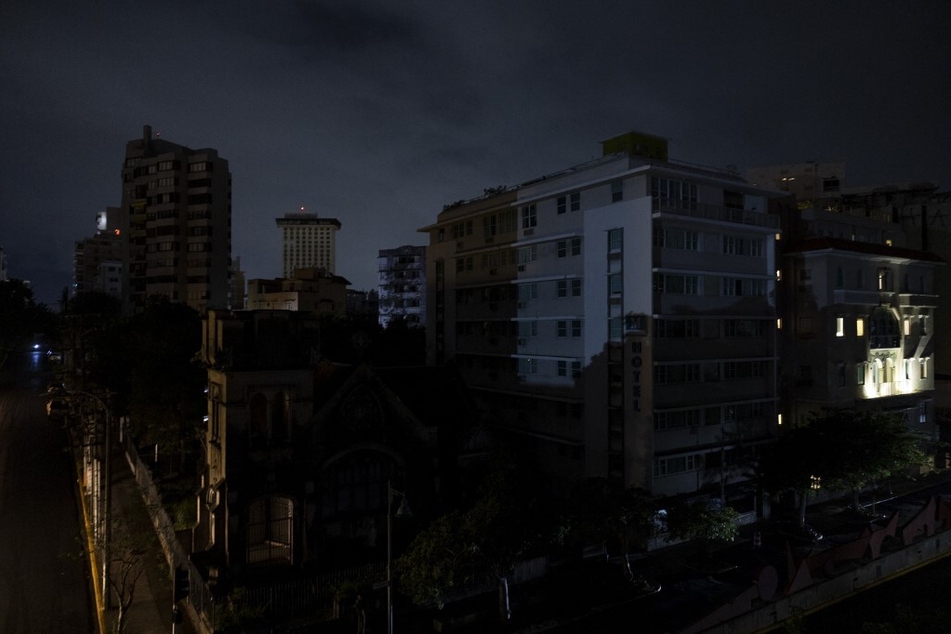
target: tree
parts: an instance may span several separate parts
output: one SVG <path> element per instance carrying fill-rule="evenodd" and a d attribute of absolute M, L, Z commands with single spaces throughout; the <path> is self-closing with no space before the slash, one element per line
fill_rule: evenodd
<path fill-rule="evenodd" d="M 630 567 L 629 556 L 634 546 L 646 540 L 653 532 L 653 520 L 656 510 L 653 497 L 645 490 L 633 487 L 625 488 L 619 483 L 602 478 L 590 478 L 580 482 L 572 497 L 569 525 L 583 538 L 616 542 L 622 554 L 622 570 L 626 578 L 633 579 L 633 574 Z"/>
<path fill-rule="evenodd" d="M 469 510 L 452 512 L 436 519 L 414 539 L 406 553 L 395 563 L 400 577 L 400 588 L 418 604 L 436 603 L 442 607 L 447 592 L 458 585 L 473 581 L 473 576 L 480 571 L 490 572 L 498 581 L 500 619 L 504 621 L 511 617 L 508 580 L 515 566 L 532 548 L 545 542 L 545 530 L 550 526 L 546 504 L 538 492 L 545 489 L 531 474 L 515 469 L 495 471 L 485 480 L 475 504 Z"/>
<path fill-rule="evenodd" d="M 158 299 L 149 302 L 144 312 L 134 318 L 130 326 L 130 340 L 133 358 L 129 407 L 136 436 L 141 442 L 158 444 L 160 451 L 179 456 L 179 472 L 183 471 L 185 456 L 204 430 L 203 417 L 206 410 L 204 391 L 207 375 L 199 354 L 201 343 L 201 325 L 198 313 L 186 305 Z"/>
<path fill-rule="evenodd" d="M 702 550 L 706 553 L 713 542 L 722 541 L 733 541 L 738 533 L 738 524 L 739 514 L 732 507 L 726 506 L 715 508 L 703 503 L 692 503 L 683 502 L 668 509 L 667 522 L 670 537 L 688 540 L 699 540 Z"/>
<path fill-rule="evenodd" d="M 873 412 L 860 412 L 853 410 L 826 410 L 819 414 L 812 415 L 806 425 L 789 429 L 769 448 L 763 452 L 758 468 L 765 488 L 774 493 L 786 490 L 796 491 L 800 497 L 799 526 L 804 526 L 806 497 L 816 482 L 833 490 L 852 491 L 854 507 L 859 508 L 858 493 L 863 487 L 914 466 L 924 464 L 925 456 L 919 448 L 920 436 L 911 431 L 900 414 Z"/>
<path fill-rule="evenodd" d="M 11 279 L 0 281 L 0 361 L 19 344 L 39 333 L 46 333 L 53 319 L 52 315 L 45 305 L 36 303 L 31 289 L 23 280 Z"/>
<path fill-rule="evenodd" d="M 859 508 L 859 491 L 866 486 L 913 467 L 923 465 L 926 457 L 919 447 L 922 438 L 911 431 L 902 415 L 895 413 L 846 410 L 829 410 L 820 415 L 814 416 L 809 426 L 822 436 L 827 446 L 836 448 L 836 454 L 823 471 L 823 483 L 834 489 L 851 491 L 853 496 L 853 507 Z"/>

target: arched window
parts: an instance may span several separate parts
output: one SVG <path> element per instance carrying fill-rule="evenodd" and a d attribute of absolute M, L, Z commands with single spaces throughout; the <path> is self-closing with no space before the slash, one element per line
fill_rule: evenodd
<path fill-rule="evenodd" d="M 260 446 L 265 445 L 268 441 L 268 407 L 266 395 L 257 392 L 250 400 L 249 405 L 249 428 L 250 442 L 252 446 Z"/>

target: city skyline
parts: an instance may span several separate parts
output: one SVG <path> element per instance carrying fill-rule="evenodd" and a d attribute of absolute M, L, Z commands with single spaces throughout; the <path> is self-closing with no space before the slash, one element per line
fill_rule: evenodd
<path fill-rule="evenodd" d="M 8 139 L 0 166 L 0 236 L 11 276 L 31 280 L 38 300 L 54 305 L 71 280 L 73 244 L 94 234 L 96 213 L 120 203 L 123 148 L 147 124 L 165 139 L 193 148 L 215 148 L 233 172 L 233 256 L 241 258 L 248 278 L 273 278 L 281 273 L 281 238 L 273 219 L 298 209 L 341 220 L 336 271 L 360 290 L 377 286 L 377 251 L 427 241 L 416 229 L 430 224 L 445 204 L 499 185 L 513 185 L 597 156 L 601 140 L 633 129 L 669 138 L 672 158 L 713 166 L 739 168 L 808 161 L 845 162 L 847 186 L 929 180 L 946 191 L 951 164 L 938 140 L 951 138 L 951 125 L 941 109 L 949 94 L 941 78 L 951 64 L 951 45 L 943 34 L 951 8 L 935 2 L 900 8 L 881 2 L 863 3 L 861 15 L 845 7 L 806 3 L 787 10 L 751 2 L 724 6 L 606 3 L 586 7 L 533 2 L 514 7 L 491 1 L 461 5 L 289 2 L 271 6 L 250 2 L 138 6 L 104 1 L 93 6 L 9 4 L 0 10 L 0 111 Z"/>

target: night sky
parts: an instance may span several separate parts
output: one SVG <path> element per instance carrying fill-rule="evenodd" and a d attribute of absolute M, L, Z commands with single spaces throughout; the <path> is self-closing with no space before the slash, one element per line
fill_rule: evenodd
<path fill-rule="evenodd" d="M 376 287 L 377 250 L 427 242 L 415 229 L 433 222 L 445 203 L 482 194 L 484 188 L 521 182 L 597 157 L 603 139 L 634 129 L 669 138 L 672 158 L 718 167 L 747 167 L 810 161 L 845 162 L 847 186 L 927 181 L 951 190 L 951 4 L 945 0 L 909 2 L 618 1 L 498 0 L 185 1 L 175 2 L 5 0 L 0 7 L 0 244 L 6 249 L 10 276 L 32 280 L 37 298 L 53 306 L 71 278 L 74 241 L 94 235 L 97 211 L 120 203 L 120 170 L 127 140 L 140 137 L 145 123 L 167 140 L 193 148 L 213 147 L 229 161 L 233 177 L 233 250 L 249 278 L 280 276 L 280 236 L 273 218 L 300 209 L 339 219 L 337 270 L 358 290 Z"/>

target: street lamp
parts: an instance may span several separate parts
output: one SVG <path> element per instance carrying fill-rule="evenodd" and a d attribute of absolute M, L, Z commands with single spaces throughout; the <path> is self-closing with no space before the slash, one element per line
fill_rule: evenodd
<path fill-rule="evenodd" d="M 387 483 L 388 494 L 387 499 L 387 559 L 386 570 L 387 574 L 386 578 L 387 594 L 387 634 L 393 634 L 392 578 L 392 528 L 394 515 L 392 511 L 394 496 L 399 496 L 401 500 L 400 504 L 395 516 L 399 518 L 412 516 L 405 494 L 393 488 L 389 479 Z"/>

